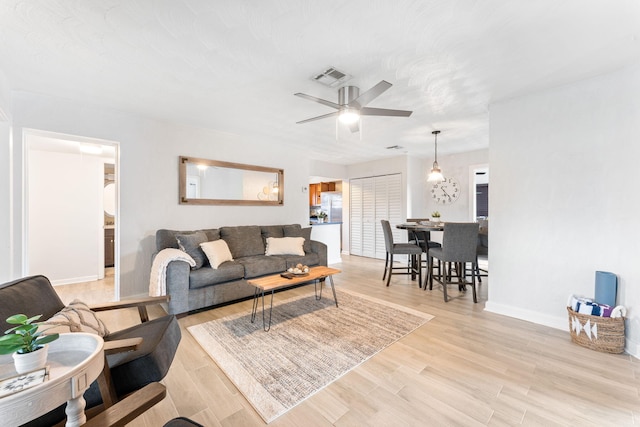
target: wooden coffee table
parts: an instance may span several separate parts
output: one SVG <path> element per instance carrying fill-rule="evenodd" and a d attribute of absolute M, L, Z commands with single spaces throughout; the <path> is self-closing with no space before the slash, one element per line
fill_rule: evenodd
<path fill-rule="evenodd" d="M 260 296 L 262 296 L 262 306 L 263 328 L 266 332 L 270 330 L 273 304 L 273 295 L 275 290 L 284 289 L 308 282 L 314 284 L 315 288 L 316 300 L 322 299 L 322 286 L 320 286 L 320 291 L 318 294 L 318 281 L 323 279 L 328 278 L 331 286 L 336 306 L 338 308 L 338 304 L 332 275 L 342 272 L 340 270 L 324 266 L 311 267 L 308 274 L 296 276 L 290 279 L 283 277 L 279 274 L 272 275 L 248 280 L 247 283 L 255 287 L 251 320 L 252 324 L 255 320 Z M 265 292 L 271 292 L 271 296 L 268 326 L 265 320 L 265 307 L 264 300 Z"/>

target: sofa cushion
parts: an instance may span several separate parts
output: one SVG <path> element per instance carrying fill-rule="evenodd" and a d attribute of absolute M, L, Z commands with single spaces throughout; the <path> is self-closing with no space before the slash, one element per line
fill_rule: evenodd
<path fill-rule="evenodd" d="M 207 259 L 205 253 L 199 245 L 208 241 L 207 235 L 202 231 L 197 231 L 190 234 L 180 234 L 176 235 L 176 241 L 177 239 L 179 249 L 187 253 L 192 257 L 196 264 L 192 269 L 198 269 L 202 267 Z"/>
<path fill-rule="evenodd" d="M 214 269 L 218 268 L 221 263 L 228 261 L 233 261 L 233 257 L 225 240 L 221 239 L 209 242 L 205 242 L 200 245 L 206 256 L 209 261 L 210 266 Z"/>
<path fill-rule="evenodd" d="M 282 225 L 270 225 L 268 226 L 261 226 L 261 232 L 264 240 L 266 241 L 267 238 L 271 237 L 280 238 L 285 237 L 283 227 Z"/>
<path fill-rule="evenodd" d="M 294 225 L 285 225 L 283 228 L 285 238 L 286 237 L 303 237 L 305 240 L 303 248 L 305 253 L 311 253 L 311 233 L 312 229 L 311 227 L 303 228 L 300 225 L 296 224 Z"/>
<path fill-rule="evenodd" d="M 281 238 L 269 237 L 266 240 L 266 247 L 265 254 L 266 256 L 281 255 L 295 255 L 304 256 L 305 254 L 303 247 L 305 239 L 302 237 L 285 237 Z"/>
<path fill-rule="evenodd" d="M 191 234 L 196 231 L 180 231 L 164 229 L 159 229 L 156 233 L 156 249 L 159 253 L 162 249 L 169 248 L 173 248 L 178 249 L 179 247 L 177 241 L 176 236 L 180 234 Z M 216 240 L 220 238 L 220 233 L 218 229 L 205 229 L 203 230 L 199 230 L 204 232 L 207 236 L 208 241 Z"/>
<path fill-rule="evenodd" d="M 273 256 L 257 255 L 255 256 L 237 258 L 236 261 L 244 266 L 244 278 L 249 279 L 269 274 L 284 272 L 286 269 L 286 262 L 284 258 L 279 256 Z"/>
<path fill-rule="evenodd" d="M 204 267 L 200 269 L 191 271 L 189 275 L 189 288 L 200 288 L 230 281 L 242 279 L 244 276 L 245 270 L 243 265 L 232 261 L 222 263 L 216 270 L 210 267 Z"/>
<path fill-rule="evenodd" d="M 244 257 L 264 254 L 265 250 L 264 244 L 261 233 L 261 228 L 258 226 L 238 226 L 234 227 L 222 227 L 220 230 L 221 238 L 225 240 L 227 243 L 234 259 Z"/>
<path fill-rule="evenodd" d="M 318 254 L 314 253 L 308 253 L 303 256 L 294 256 L 292 255 L 280 256 L 285 259 L 287 269 L 295 266 L 299 264 L 310 266 L 314 266 L 319 265 L 319 258 Z"/>

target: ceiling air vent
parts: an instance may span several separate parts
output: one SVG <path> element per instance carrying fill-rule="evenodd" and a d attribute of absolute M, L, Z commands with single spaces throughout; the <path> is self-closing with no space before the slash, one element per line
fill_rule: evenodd
<path fill-rule="evenodd" d="M 342 83 L 350 79 L 353 77 L 332 67 L 331 67 L 318 74 L 312 77 L 313 80 L 326 86 L 333 87 L 337 86 Z"/>

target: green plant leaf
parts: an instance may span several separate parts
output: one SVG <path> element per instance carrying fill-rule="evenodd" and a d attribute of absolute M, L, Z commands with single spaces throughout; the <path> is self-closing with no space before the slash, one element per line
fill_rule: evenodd
<path fill-rule="evenodd" d="M 15 314 L 17 315 L 13 315 L 6 319 L 6 322 L 10 324 L 23 324 L 28 321 L 28 319 L 26 315 L 22 314 Z"/>
<path fill-rule="evenodd" d="M 39 338 L 34 341 L 35 345 L 38 346 L 54 341 L 59 338 L 59 333 L 54 333 L 56 334 L 45 335 Z"/>

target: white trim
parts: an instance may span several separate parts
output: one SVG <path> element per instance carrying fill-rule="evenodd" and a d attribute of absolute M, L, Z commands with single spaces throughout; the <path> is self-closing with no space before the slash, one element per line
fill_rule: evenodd
<path fill-rule="evenodd" d="M 22 212 L 22 258 L 21 275 L 25 277 L 28 273 L 28 212 L 28 158 L 29 146 L 26 138 L 36 136 L 85 143 L 111 146 L 114 148 L 115 180 L 115 213 L 114 220 L 116 224 L 114 232 L 115 245 L 114 250 L 114 301 L 120 301 L 120 273 L 121 269 L 120 262 L 120 205 L 120 142 L 68 134 L 29 128 L 22 128 L 22 135 Z M 100 273 L 98 272 L 95 277 L 89 276 L 70 279 L 66 279 L 61 281 L 51 281 L 55 284 L 64 284 L 75 283 L 98 280 Z M 102 245 L 102 250 L 97 249 L 104 254 L 104 241 Z"/>
<path fill-rule="evenodd" d="M 99 280 L 99 279 L 98 275 L 91 275 L 89 276 L 84 276 L 64 279 L 62 280 L 52 280 L 51 283 L 53 286 L 57 286 L 71 284 L 86 282 Z"/>
<path fill-rule="evenodd" d="M 469 218 L 472 222 L 476 221 L 476 199 L 475 195 L 476 191 L 476 176 L 475 172 L 479 169 L 484 169 L 489 170 L 489 163 L 484 163 L 482 164 L 477 164 L 469 165 L 469 182 L 468 186 L 469 190 Z"/>
<path fill-rule="evenodd" d="M 539 324 L 557 329 L 564 330 L 569 334 L 568 325 L 568 318 L 566 315 L 561 317 L 542 314 L 536 311 L 523 309 L 521 308 L 507 305 L 499 304 L 490 301 L 486 301 L 484 311 L 507 316 Z"/>

